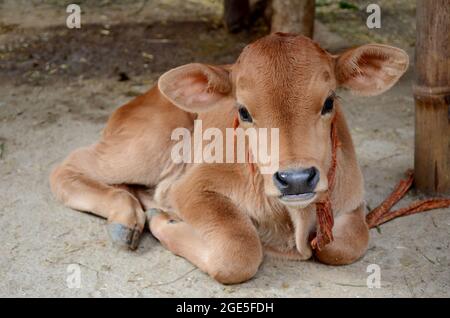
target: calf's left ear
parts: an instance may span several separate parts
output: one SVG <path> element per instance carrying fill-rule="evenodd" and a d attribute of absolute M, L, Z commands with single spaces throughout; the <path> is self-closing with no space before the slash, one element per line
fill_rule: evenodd
<path fill-rule="evenodd" d="M 158 86 L 161 93 L 171 102 L 178 107 L 188 112 L 198 113 L 205 112 L 217 107 L 230 100 L 232 91 L 232 85 L 229 76 L 229 70 L 225 67 L 215 66 L 197 63 L 192 63 L 175 68 L 163 74 L 158 81 Z"/>
<path fill-rule="evenodd" d="M 400 49 L 389 46 L 377 44 L 371 44 L 358 47 L 345 52 L 335 58 L 335 72 L 337 81 L 339 86 L 350 89 L 354 93 L 359 95 L 370 96 L 381 94 L 393 86 L 408 68 L 409 58 L 406 52 Z"/>

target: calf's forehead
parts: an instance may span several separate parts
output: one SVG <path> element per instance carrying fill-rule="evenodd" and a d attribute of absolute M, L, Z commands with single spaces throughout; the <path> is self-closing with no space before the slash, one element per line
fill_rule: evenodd
<path fill-rule="evenodd" d="M 276 92 L 286 94 L 290 92 L 294 93 L 311 91 L 311 89 L 315 89 L 318 83 L 325 83 L 330 82 L 331 85 L 334 80 L 333 61 L 330 55 L 311 40 L 301 36 L 274 34 L 263 38 L 247 46 L 242 53 L 233 68 L 233 80 L 237 90 L 246 91 L 253 91 L 257 90 L 259 94 L 268 94 L 273 96 Z"/>

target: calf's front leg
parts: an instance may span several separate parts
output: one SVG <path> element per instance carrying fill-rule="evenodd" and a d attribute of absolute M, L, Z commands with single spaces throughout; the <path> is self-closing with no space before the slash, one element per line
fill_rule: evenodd
<path fill-rule="evenodd" d="M 113 242 L 117 245 L 133 249 L 137 248 L 143 228 L 145 224 L 145 215 L 141 205 L 137 198 L 133 195 L 127 186 L 113 186 L 98 180 L 95 171 L 98 159 L 95 155 L 91 148 L 82 148 L 73 153 L 60 165 L 53 170 L 50 177 L 50 183 L 52 191 L 59 200 L 63 202 L 66 206 L 76 210 L 93 213 L 108 220 L 108 232 Z M 86 167 L 92 167 L 91 171 Z"/>

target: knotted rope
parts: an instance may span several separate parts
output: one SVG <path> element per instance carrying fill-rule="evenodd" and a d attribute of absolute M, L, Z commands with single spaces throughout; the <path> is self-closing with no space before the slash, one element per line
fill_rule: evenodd
<path fill-rule="evenodd" d="M 331 125 L 331 144 L 332 148 L 331 165 L 327 174 L 328 184 L 328 190 L 326 191 L 324 200 L 316 203 L 316 236 L 312 239 L 311 243 L 312 249 L 321 249 L 326 245 L 333 241 L 332 229 L 334 224 L 334 219 L 330 196 L 334 189 L 337 164 L 337 149 L 339 146 L 339 140 L 337 135 L 336 118 L 336 114 L 333 118 Z"/>

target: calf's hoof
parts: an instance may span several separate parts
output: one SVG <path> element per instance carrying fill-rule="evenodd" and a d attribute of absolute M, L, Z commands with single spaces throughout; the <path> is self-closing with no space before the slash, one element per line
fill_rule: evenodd
<path fill-rule="evenodd" d="M 127 248 L 131 250 L 137 249 L 140 239 L 142 231 L 136 228 L 130 228 L 124 225 L 117 223 L 109 223 L 108 226 L 108 232 L 111 239 L 114 244 L 119 247 Z"/>

